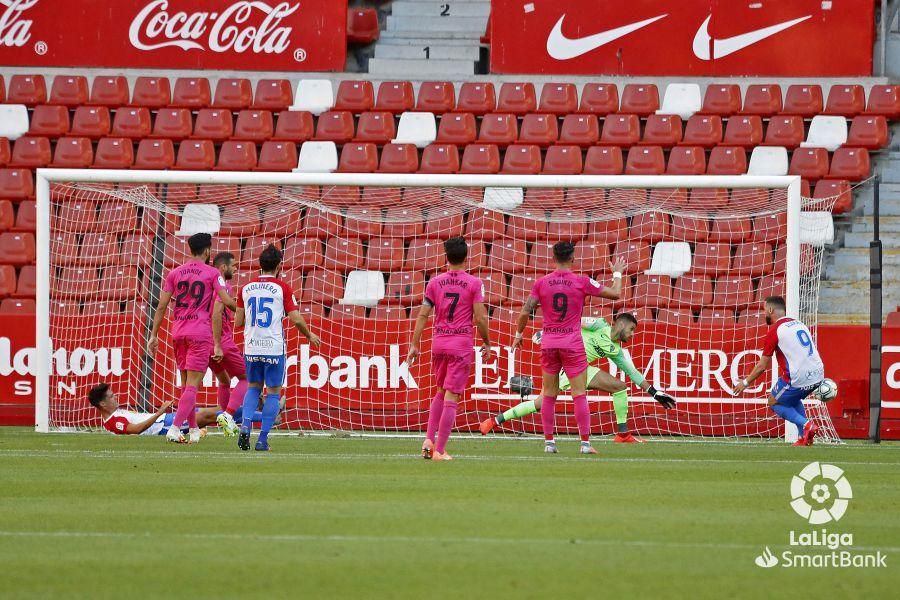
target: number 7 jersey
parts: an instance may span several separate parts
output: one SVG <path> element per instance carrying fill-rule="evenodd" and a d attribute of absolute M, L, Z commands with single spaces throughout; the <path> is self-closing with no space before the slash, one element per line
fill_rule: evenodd
<path fill-rule="evenodd" d="M 780 378 L 795 388 L 807 388 L 821 382 L 824 377 L 824 366 L 808 328 L 801 321 L 788 317 L 781 317 L 769 329 L 764 339 L 763 356 L 775 356 L 779 365 L 779 374 Z"/>
<path fill-rule="evenodd" d="M 237 305 L 244 310 L 244 355 L 249 356 L 284 356 L 285 346 L 283 321 L 287 314 L 298 309 L 293 292 L 285 282 L 273 275 L 260 275 L 254 280 L 244 285 L 238 292 Z"/>
<path fill-rule="evenodd" d="M 451 270 L 432 277 L 426 286 L 424 302 L 434 308 L 434 321 L 432 349 L 437 350 L 472 352 L 474 330 L 473 325 L 474 304 L 483 303 L 484 299 L 483 283 L 480 279 L 464 271 Z"/>

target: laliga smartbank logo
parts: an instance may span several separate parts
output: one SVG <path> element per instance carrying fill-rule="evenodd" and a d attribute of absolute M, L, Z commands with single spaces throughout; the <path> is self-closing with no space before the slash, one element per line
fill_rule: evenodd
<path fill-rule="evenodd" d="M 852 533 L 830 531 L 824 528 L 807 531 L 790 530 L 788 542 L 790 548 L 777 555 L 767 546 L 761 554 L 755 558 L 755 564 L 761 568 L 784 567 L 815 568 L 840 567 L 886 567 L 886 556 L 878 550 L 875 554 L 853 551 L 854 538 Z M 810 525 L 822 525 L 840 520 L 846 512 L 853 495 L 852 487 L 842 469 L 830 464 L 813 462 L 802 469 L 799 474 L 792 477 L 790 488 L 790 505 L 796 514 L 803 518 Z"/>

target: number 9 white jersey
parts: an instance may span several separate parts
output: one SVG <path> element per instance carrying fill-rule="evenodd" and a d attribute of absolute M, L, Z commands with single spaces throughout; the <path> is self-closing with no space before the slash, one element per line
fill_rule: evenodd
<path fill-rule="evenodd" d="M 781 379 L 789 383 L 793 388 L 806 388 L 818 384 L 824 377 L 824 366 L 808 328 L 801 322 L 789 317 L 782 317 L 771 326 L 766 334 L 763 352 L 764 356 L 776 356 L 779 367 L 779 375 Z"/>
<path fill-rule="evenodd" d="M 260 275 L 256 279 L 245 285 L 238 292 L 237 305 L 244 310 L 244 356 L 283 356 L 286 350 L 285 345 L 283 321 L 287 314 L 298 309 L 295 297 L 290 287 L 283 280 L 271 275 Z"/>

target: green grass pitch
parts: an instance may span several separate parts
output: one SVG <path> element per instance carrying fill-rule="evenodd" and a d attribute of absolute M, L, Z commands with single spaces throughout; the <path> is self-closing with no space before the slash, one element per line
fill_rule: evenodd
<path fill-rule="evenodd" d="M 900 578 L 900 444 L 794 448 L 775 443 L 677 443 L 662 441 L 626 447 L 598 439 L 599 457 L 578 457 L 576 441 L 560 440 L 560 455 L 543 455 L 541 440 L 451 439 L 452 463 L 434 463 L 418 458 L 419 440 L 278 436 L 269 455 L 239 452 L 233 440 L 213 435 L 193 447 L 166 445 L 161 438 L 34 434 L 23 429 L 0 428 L 0 598 L 17 598 L 428 598 L 547 598 L 628 597 L 663 598 L 890 597 Z M 855 494 L 843 519 L 826 527 L 831 531 L 853 533 L 855 548 L 887 553 L 887 569 L 758 568 L 753 561 L 767 545 L 776 555 L 788 548 L 788 533 L 812 528 L 789 507 L 791 477 L 816 459 L 843 467 Z"/>

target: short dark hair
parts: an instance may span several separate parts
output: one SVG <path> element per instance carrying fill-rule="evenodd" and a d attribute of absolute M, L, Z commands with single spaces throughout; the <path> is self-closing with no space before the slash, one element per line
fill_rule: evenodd
<path fill-rule="evenodd" d="M 572 260 L 572 257 L 574 253 L 575 247 L 570 241 L 559 241 L 553 245 L 553 255 L 555 260 L 560 263 L 566 263 Z"/>
<path fill-rule="evenodd" d="M 109 384 L 105 383 L 101 383 L 95 386 L 88 392 L 88 399 L 91 405 L 96 408 L 104 400 L 109 389 Z"/>
<path fill-rule="evenodd" d="M 622 312 L 617 314 L 614 320 L 615 322 L 622 320 L 628 321 L 636 325 L 638 324 L 638 320 L 634 314 L 629 312 Z"/>
<path fill-rule="evenodd" d="M 765 299 L 765 304 L 771 306 L 777 310 L 779 310 L 782 312 L 786 312 L 786 303 L 785 299 L 781 296 L 770 296 Z"/>
<path fill-rule="evenodd" d="M 218 267 L 224 264 L 230 263 L 235 258 L 233 254 L 229 252 L 219 252 L 214 258 L 213 262 L 213 266 Z"/>
<path fill-rule="evenodd" d="M 188 244 L 193 256 L 199 256 L 206 250 L 211 248 L 212 244 L 212 236 L 208 233 L 196 233 L 188 238 Z"/>
<path fill-rule="evenodd" d="M 274 244 L 269 244 L 262 252 L 259 257 L 259 265 L 262 270 L 266 272 L 270 272 L 275 271 L 282 262 L 283 254 Z"/>
<path fill-rule="evenodd" d="M 460 236 L 456 236 L 448 239 L 444 243 L 444 247 L 447 259 L 450 264 L 461 264 L 466 260 L 468 252 L 468 247 L 464 238 Z"/>

